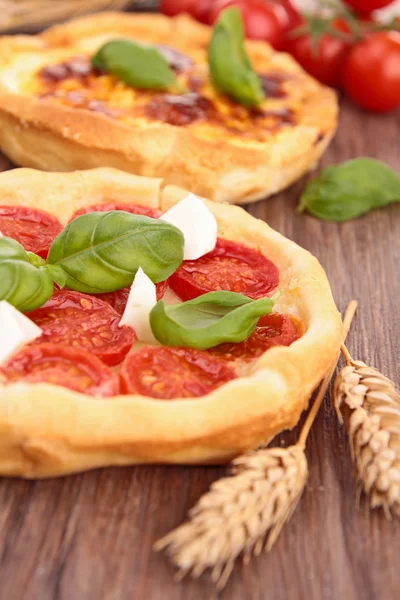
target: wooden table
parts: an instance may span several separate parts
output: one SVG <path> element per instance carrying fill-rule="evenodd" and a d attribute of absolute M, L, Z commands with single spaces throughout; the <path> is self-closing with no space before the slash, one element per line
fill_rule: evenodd
<path fill-rule="evenodd" d="M 183 521 L 187 512 L 212 481 L 224 473 L 224 468 L 142 467 L 105 469 L 66 478 L 34 482 L 6 479 L 0 480 L 0 600 L 7 600 L 204 600 L 220 598 L 232 600 L 392 600 L 400 595 L 400 522 L 387 522 L 379 511 L 370 513 L 365 505 L 356 506 L 355 489 L 347 441 L 327 398 L 311 434 L 307 451 L 310 467 L 309 483 L 292 521 L 284 529 L 272 552 L 252 561 L 247 567 L 237 566 L 224 592 L 219 597 L 206 577 L 177 584 L 172 579 L 173 571 L 164 556 L 152 552 L 152 542 Z M 302 181 L 273 199 L 250 206 L 249 211 L 317 255 L 327 271 L 339 307 L 342 311 L 351 297 L 360 300 L 360 309 L 348 341 L 349 348 L 354 356 L 375 366 L 400 384 L 400 347 L 399 313 L 400 305 L 400 204 L 345 224 L 326 223 L 295 212 L 296 203 L 304 185 Z M 346 104 L 342 109 L 340 129 L 323 162 L 327 164 L 362 155 L 378 157 L 400 171 L 400 115 L 368 116 Z M 297 438 L 295 431 L 280 436 L 286 443 Z M 4 157 L 0 163 L 2 170 L 10 166 Z"/>

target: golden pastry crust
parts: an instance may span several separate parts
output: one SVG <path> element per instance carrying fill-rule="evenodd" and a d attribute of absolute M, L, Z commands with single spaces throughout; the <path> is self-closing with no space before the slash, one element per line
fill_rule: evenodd
<path fill-rule="evenodd" d="M 66 474 L 102 466 L 144 463 L 222 463 L 272 437 L 284 429 L 295 426 L 313 391 L 334 360 L 340 346 L 342 326 L 325 273 L 316 258 L 240 208 L 208 202 L 218 221 L 219 235 L 258 249 L 269 257 L 280 269 L 280 285 L 285 291 L 276 304 L 276 310 L 292 314 L 301 320 L 305 334 L 290 346 L 270 349 L 253 364 L 248 375 L 229 382 L 203 398 L 163 401 L 137 395 L 116 397 L 109 399 L 89 397 L 55 385 L 18 383 L 0 387 L 0 474 L 33 478 Z M 0 175 L 1 204 L 35 206 L 56 215 L 65 223 L 77 208 L 104 201 L 133 202 L 165 210 L 181 199 L 188 192 L 173 186 L 163 187 L 163 180 L 137 177 L 110 168 L 64 174 L 42 173 L 28 169 L 18 169 Z"/>
<path fill-rule="evenodd" d="M 0 42 L 0 147 L 16 164 L 52 171 L 65 171 L 103 166 L 110 166 L 140 175 L 163 177 L 166 183 L 178 185 L 219 202 L 247 203 L 280 191 L 313 167 L 328 145 L 336 129 L 338 108 L 335 92 L 311 79 L 289 55 L 273 51 L 266 43 L 250 41 L 247 46 L 255 71 L 278 80 L 278 97 L 268 96 L 263 105 L 266 116 L 249 116 L 249 112 L 216 92 L 209 82 L 206 52 L 210 29 L 183 15 L 173 19 L 160 15 L 106 13 L 79 19 L 34 36 L 3 37 Z M 79 56 L 90 56 L 108 39 L 122 36 L 145 42 L 172 46 L 196 61 L 191 80 L 200 80 L 201 94 L 211 100 L 214 108 L 202 119 L 180 126 L 164 123 L 145 111 L 161 94 L 134 91 L 110 76 L 103 76 L 95 85 L 69 81 L 67 85 L 61 82 L 56 86 L 58 95 L 44 98 L 49 89 L 37 74 L 42 67 Z M 99 104 L 105 108 L 112 116 L 98 112 Z"/>

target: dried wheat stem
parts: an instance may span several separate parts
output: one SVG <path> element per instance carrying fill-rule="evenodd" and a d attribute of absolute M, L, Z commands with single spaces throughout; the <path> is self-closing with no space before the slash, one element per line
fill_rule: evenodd
<path fill-rule="evenodd" d="M 336 368 L 340 356 L 340 352 L 334 363 L 322 382 L 317 396 L 310 410 L 299 437 L 298 441 L 296 445 L 304 448 L 310 431 L 314 421 L 318 413 Z M 353 299 L 349 304 L 346 310 L 343 321 L 343 342 L 346 339 L 353 319 L 359 303 Z"/>
<path fill-rule="evenodd" d="M 344 408 L 352 458 L 360 487 L 366 494 L 372 508 L 382 507 L 388 519 L 393 514 L 400 515 L 400 396 L 393 383 L 376 369 L 368 366 L 364 362 L 354 360 L 343 344 L 342 352 L 346 362 L 346 366 L 337 377 L 334 387 L 333 400 L 339 419 L 343 421 L 340 409 Z"/>
<path fill-rule="evenodd" d="M 88 13 L 103 10 L 115 10 L 123 8 L 133 2 L 128 0 L 66 0 L 62 1 L 48 0 L 0 0 L 0 30 L 23 27 L 42 27 L 47 24 Z"/>
<path fill-rule="evenodd" d="M 336 366 L 337 360 L 324 379 L 305 423 L 297 444 L 286 448 L 270 448 L 257 450 L 239 457 L 232 462 L 230 475 L 215 482 L 189 513 L 189 521 L 172 531 L 154 545 L 155 550 L 167 549 L 172 561 L 178 568 L 178 580 L 189 572 L 196 578 L 210 567 L 212 580 L 216 583 L 218 589 L 222 589 L 228 579 L 237 558 L 242 554 L 246 562 L 253 554 L 258 555 L 264 547 L 269 551 L 277 538 L 282 527 L 290 518 L 303 492 L 308 476 L 308 466 L 304 451 L 306 440 L 322 402 Z M 347 334 L 358 303 L 352 302 L 347 309 L 344 321 L 344 339 Z"/>

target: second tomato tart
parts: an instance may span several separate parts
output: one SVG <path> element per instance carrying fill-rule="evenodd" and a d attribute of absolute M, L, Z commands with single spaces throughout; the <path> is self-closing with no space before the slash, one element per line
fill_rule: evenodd
<path fill-rule="evenodd" d="M 247 203 L 275 193 L 289 185 L 313 167 L 326 148 L 335 131 L 337 122 L 337 101 L 335 92 L 312 79 L 289 55 L 275 51 L 265 43 L 248 41 L 245 47 L 255 75 L 260 97 L 257 107 L 247 106 L 248 98 L 233 98 L 219 89 L 211 78 L 207 52 L 212 33 L 211 29 L 183 16 L 169 18 L 161 15 L 105 13 L 82 18 L 33 36 L 2 37 L 0 44 L 0 149 L 18 165 L 52 171 L 61 171 L 109 166 L 140 175 L 163 177 L 166 183 L 178 185 L 218 202 Z M 93 58 L 108 42 L 122 40 L 124 44 L 140 44 L 158 53 L 175 84 L 166 89 L 141 89 L 136 85 L 153 85 L 147 81 L 136 83 L 124 69 L 118 76 L 106 70 L 101 60 Z M 222 78 L 230 72 L 235 86 L 238 66 L 221 64 Z M 148 63 L 145 57 L 133 75 L 147 75 Z M 222 46 L 216 53 L 225 60 L 232 53 Z"/>
<path fill-rule="evenodd" d="M 342 326 L 324 270 L 312 255 L 238 207 L 212 203 L 157 179 L 139 177 L 108 168 L 70 173 L 44 173 L 27 169 L 18 169 L 0 175 L 0 345 L 0 474 L 33 478 L 61 475 L 102 466 L 144 463 L 223 463 L 296 424 L 312 393 L 335 358 L 340 345 Z M 40 219 L 46 225 L 35 233 L 36 252 L 31 251 L 30 227 Z"/>

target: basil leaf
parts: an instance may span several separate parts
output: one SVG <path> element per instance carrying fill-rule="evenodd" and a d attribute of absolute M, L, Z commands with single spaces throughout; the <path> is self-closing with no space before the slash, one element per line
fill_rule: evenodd
<path fill-rule="evenodd" d="M 232 292 L 218 291 L 205 294 L 193 300 L 179 304 L 166 306 L 161 299 L 152 310 L 150 316 L 150 322 L 153 333 L 159 343 L 169 346 L 187 347 L 205 350 L 225 342 L 241 342 L 248 338 L 254 330 L 260 317 L 270 313 L 274 304 L 276 297 L 253 300 L 243 295 Z"/>
<path fill-rule="evenodd" d="M 0 239 L 0 300 L 5 300 L 22 312 L 28 312 L 42 306 L 51 296 L 53 292 L 53 280 L 43 267 L 36 268 L 30 261 L 30 256 L 17 241 L 2 236 Z"/>
<path fill-rule="evenodd" d="M 59 266 L 66 275 L 65 283 L 68 288 L 85 293 L 103 293 L 117 290 L 132 284 L 138 268 L 141 267 L 154 283 L 166 280 L 180 265 L 183 259 L 184 237 L 180 230 L 164 221 L 136 215 L 123 211 L 95 212 L 77 217 L 56 237 L 51 246 L 46 264 Z"/>
<path fill-rule="evenodd" d="M 330 166 L 326 168 L 313 180 L 307 186 L 301 198 L 298 209 L 299 213 L 306 210 L 320 219 L 335 221 L 346 221 L 357 217 L 375 208 L 383 207 L 391 203 L 400 201 L 400 177 L 390 168 L 380 161 L 370 158 L 363 157 L 351 160 L 336 166 Z"/>
<path fill-rule="evenodd" d="M 175 89 L 180 88 L 172 70 L 164 56 L 155 47 L 142 45 L 123 39 L 116 39 L 108 42 L 101 47 L 92 59 L 92 65 L 96 68 L 111 73 L 131 87 L 146 89 L 162 90 Z"/>
<path fill-rule="evenodd" d="M 61 289 L 65 287 L 67 282 L 67 276 L 66 274 L 61 267 L 54 265 L 46 264 L 44 268 L 46 272 L 50 275 L 52 279 L 58 286 Z"/>
<path fill-rule="evenodd" d="M 32 265 L 36 267 L 44 266 L 46 263 L 46 261 L 41 257 L 32 252 L 28 251 L 25 253 L 27 253 L 29 260 Z"/>
<path fill-rule="evenodd" d="M 248 107 L 260 105 L 264 99 L 264 94 L 260 80 L 258 76 L 253 69 L 245 49 L 243 25 L 240 12 L 235 6 L 223 11 L 214 28 L 211 40 L 208 49 L 208 59 L 211 77 L 214 84 L 219 90 L 232 97 L 240 103 Z"/>

